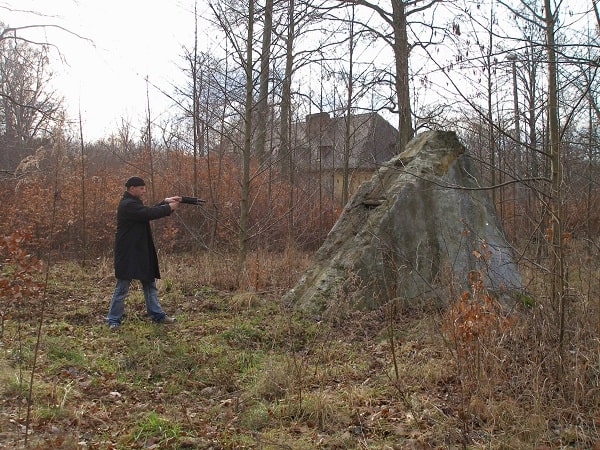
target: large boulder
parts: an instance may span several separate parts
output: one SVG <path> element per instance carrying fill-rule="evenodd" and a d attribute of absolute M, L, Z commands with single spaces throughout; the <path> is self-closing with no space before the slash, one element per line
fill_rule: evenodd
<path fill-rule="evenodd" d="M 425 303 L 441 305 L 468 289 L 473 273 L 481 277 L 486 288 L 505 303 L 511 294 L 521 288 L 521 278 L 487 190 L 480 185 L 477 168 L 454 132 L 429 131 L 418 135 L 408 144 L 403 152 L 389 161 L 368 181 L 363 183 L 348 203 L 316 255 L 312 264 L 295 286 L 283 297 L 286 302 L 307 312 L 318 313 L 334 309 L 375 309 L 392 299 L 399 299 L 408 306 Z"/>

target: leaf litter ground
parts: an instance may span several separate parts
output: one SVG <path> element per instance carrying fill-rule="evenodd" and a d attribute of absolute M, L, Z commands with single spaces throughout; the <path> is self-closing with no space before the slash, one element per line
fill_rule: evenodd
<path fill-rule="evenodd" d="M 29 383 L 42 301 L 22 302 L 20 310 L 4 313 L 0 361 L 0 448 L 23 448 L 26 430 L 29 448 L 94 449 L 154 448 L 238 449 L 393 448 L 517 448 L 521 445 L 561 442 L 565 438 L 547 427 L 543 415 L 529 435 L 514 435 L 516 424 L 476 409 L 473 396 L 465 396 L 456 366 L 439 333 L 439 315 L 432 313 L 397 315 L 392 322 L 385 311 L 352 314 L 335 323 L 297 316 L 280 305 L 278 292 L 224 292 L 200 285 L 179 286 L 168 279 L 159 284 L 163 308 L 178 319 L 175 325 L 153 324 L 145 315 L 141 290 L 134 288 L 129 295 L 124 323 L 117 332 L 110 331 L 104 322 L 113 281 L 106 264 L 82 269 L 67 263 L 53 269 L 44 311 L 37 364 L 34 376 L 29 417 L 27 422 Z M 510 393 L 497 392 L 497 402 L 518 403 Z M 522 410 L 516 405 L 507 408 L 507 414 Z"/>

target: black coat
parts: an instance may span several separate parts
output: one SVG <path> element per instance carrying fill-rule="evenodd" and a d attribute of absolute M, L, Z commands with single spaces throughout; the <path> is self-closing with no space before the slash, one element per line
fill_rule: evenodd
<path fill-rule="evenodd" d="M 120 201 L 117 210 L 117 226 L 114 253 L 115 276 L 119 279 L 152 281 L 156 278 L 160 278 L 158 260 L 149 221 L 171 215 L 171 207 L 164 201 L 155 206 L 144 206 L 141 200 L 125 191 Z"/>

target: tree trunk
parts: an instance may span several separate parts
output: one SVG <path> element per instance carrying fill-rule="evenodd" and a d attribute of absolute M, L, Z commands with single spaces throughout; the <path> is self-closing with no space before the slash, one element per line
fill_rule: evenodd
<path fill-rule="evenodd" d="M 192 115 L 193 137 L 193 178 L 192 195 L 197 196 L 198 186 L 197 174 L 198 172 L 198 143 L 199 139 L 198 132 L 199 108 L 198 79 L 198 56 L 197 15 L 197 5 L 195 2 L 194 7 L 194 43 L 193 58 L 191 63 L 192 81 Z"/>
<path fill-rule="evenodd" d="M 354 45 L 354 4 L 352 7 L 352 18 L 350 24 L 349 57 L 348 86 L 347 84 L 347 102 L 345 122 L 344 151 L 343 166 L 341 197 L 341 207 L 345 206 L 349 197 L 349 180 L 350 176 L 349 169 L 349 164 L 351 148 L 351 126 L 353 91 L 353 67 Z"/>
<path fill-rule="evenodd" d="M 548 114 L 551 175 L 551 228 L 552 268 L 552 300 L 558 308 L 559 332 L 559 351 L 562 356 L 565 326 L 565 288 L 564 249 L 562 243 L 562 212 L 561 207 L 562 197 L 561 186 L 562 182 L 560 137 L 557 77 L 557 62 L 555 44 L 555 19 L 551 1 L 544 0 L 545 8 L 545 26 L 548 62 Z"/>
<path fill-rule="evenodd" d="M 407 31 L 407 23 L 406 6 L 403 1 L 396 0 L 392 0 L 392 9 L 394 36 L 394 51 L 396 71 L 395 82 L 396 92 L 398 103 L 399 123 L 398 121 L 399 133 L 399 137 L 397 146 L 397 150 L 401 152 L 414 135 L 411 118 L 410 96 L 409 73 L 409 49 Z"/>
<path fill-rule="evenodd" d="M 151 195 L 152 201 L 156 200 L 155 192 L 154 173 L 154 165 L 152 149 L 152 142 L 151 119 L 150 101 L 148 87 L 149 83 L 148 81 L 148 77 L 146 77 L 147 113 L 147 127 L 146 131 L 147 135 L 147 146 L 148 154 L 150 169 L 150 175 Z"/>
<path fill-rule="evenodd" d="M 290 142 L 291 104 L 291 87 L 294 57 L 293 50 L 295 31 L 294 14 L 295 4 L 295 0 L 290 0 L 288 6 L 288 26 L 286 40 L 286 54 L 285 69 L 282 87 L 281 109 L 280 140 L 279 156 L 281 167 L 282 177 L 287 178 L 289 182 L 288 213 L 287 245 L 290 247 L 293 241 L 294 225 L 294 190 L 293 159 Z"/>
<path fill-rule="evenodd" d="M 260 71 L 260 79 L 259 96 L 257 104 L 256 129 L 257 133 L 256 142 L 256 156 L 261 164 L 267 160 L 266 143 L 268 108 L 269 72 L 271 49 L 272 24 L 273 4 L 273 0 L 266 0 L 261 52 Z"/>
<path fill-rule="evenodd" d="M 252 69 L 253 65 L 252 51 L 254 19 L 254 0 L 250 0 L 248 8 L 248 26 L 246 46 L 245 74 L 246 76 L 246 88 L 244 118 L 244 143 L 242 153 L 242 171 L 241 190 L 240 211 L 238 265 L 237 267 L 238 283 L 241 282 L 241 277 L 247 255 L 249 208 L 251 147 L 252 141 L 252 115 L 253 103 L 252 99 L 253 85 Z"/>
<path fill-rule="evenodd" d="M 81 237 L 82 241 L 82 257 L 81 261 L 82 267 L 85 266 L 86 261 L 87 245 L 86 202 L 86 196 L 85 181 L 86 177 L 85 150 L 81 111 L 79 111 L 79 123 L 80 145 L 81 177 L 81 215 L 82 227 L 81 225 L 82 235 Z"/>

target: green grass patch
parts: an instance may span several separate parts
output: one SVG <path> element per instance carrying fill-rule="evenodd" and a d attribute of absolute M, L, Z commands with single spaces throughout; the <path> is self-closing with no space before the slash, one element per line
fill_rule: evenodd
<path fill-rule="evenodd" d="M 179 448 L 179 441 L 181 430 L 179 425 L 153 411 L 150 411 L 136 421 L 133 425 L 130 437 L 132 442 L 143 448 L 149 447 L 171 449 Z"/>

